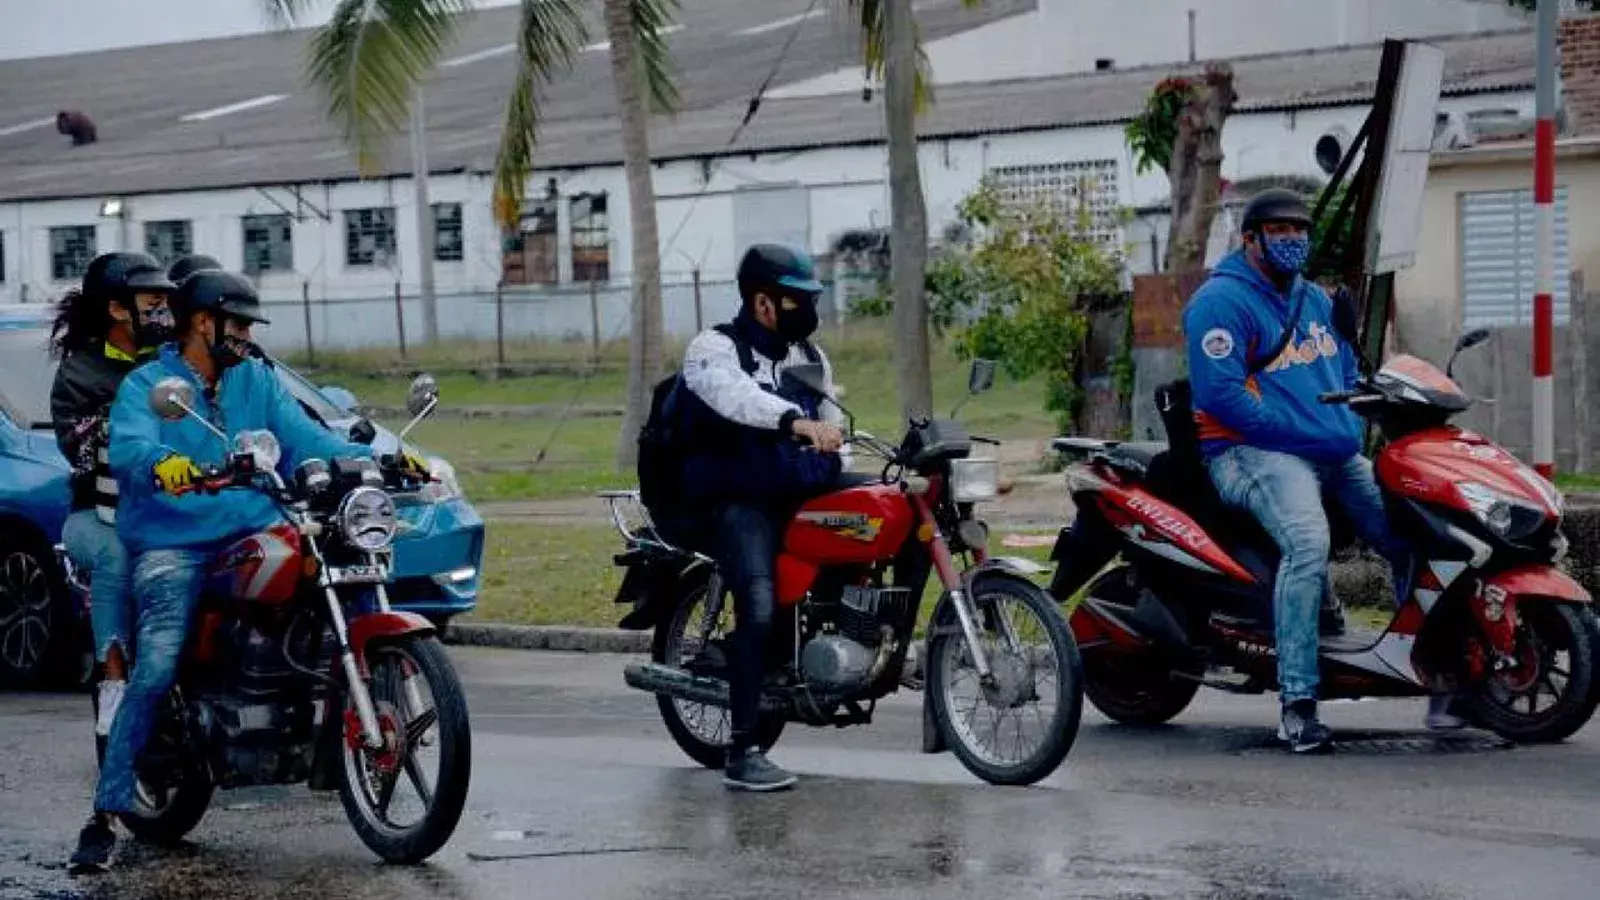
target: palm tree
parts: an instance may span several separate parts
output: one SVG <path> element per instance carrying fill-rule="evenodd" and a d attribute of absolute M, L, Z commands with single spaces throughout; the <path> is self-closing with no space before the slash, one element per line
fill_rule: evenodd
<path fill-rule="evenodd" d="M 436 65 L 462 14 L 473 9 L 473 0 L 339 0 L 330 19 L 313 38 L 308 70 L 325 93 L 330 118 L 342 124 L 364 176 L 375 169 L 390 137 L 407 125 L 416 89 Z M 629 192 L 632 238 L 632 325 L 628 412 L 619 443 L 618 466 L 632 465 L 636 436 L 645 416 L 651 387 L 662 366 L 662 321 L 658 232 L 651 176 L 646 96 L 655 111 L 671 111 L 678 99 L 661 30 L 678 6 L 678 0 L 604 0 Z M 528 176 L 531 172 L 539 122 L 537 86 L 566 71 L 590 37 L 582 16 L 588 0 L 522 0 L 516 38 L 518 73 L 508 101 L 496 163 L 494 207 L 497 221 L 507 229 L 518 227 Z M 269 12 L 285 25 L 300 19 L 318 0 L 262 0 Z"/>

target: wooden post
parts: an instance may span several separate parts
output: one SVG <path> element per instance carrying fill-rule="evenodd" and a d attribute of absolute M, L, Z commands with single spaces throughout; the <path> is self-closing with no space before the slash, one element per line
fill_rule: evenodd
<path fill-rule="evenodd" d="M 302 290 L 303 312 L 306 340 L 307 363 L 314 366 L 315 362 L 313 331 L 313 325 L 309 285 L 309 281 L 302 281 Z"/>
<path fill-rule="evenodd" d="M 495 294 L 496 316 L 497 363 L 503 367 L 506 363 L 504 341 L 504 280 L 497 282 Z"/>
<path fill-rule="evenodd" d="M 406 336 L 401 285 L 397 279 L 394 286 L 394 297 L 400 355 L 402 359 L 406 358 L 407 353 Z"/>
<path fill-rule="evenodd" d="M 592 333 L 592 347 L 593 363 L 598 364 L 600 357 L 600 347 L 601 343 L 600 330 L 600 324 L 597 293 L 597 283 L 591 275 L 589 283 Z"/>
<path fill-rule="evenodd" d="M 703 330 L 701 278 L 701 270 L 696 266 L 692 271 L 693 281 L 693 293 L 696 329 L 696 334 Z"/>

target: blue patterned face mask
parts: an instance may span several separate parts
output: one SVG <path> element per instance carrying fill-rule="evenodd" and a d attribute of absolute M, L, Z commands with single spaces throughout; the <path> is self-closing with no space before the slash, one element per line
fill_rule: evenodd
<path fill-rule="evenodd" d="M 1309 259 L 1310 243 L 1309 236 L 1277 237 L 1263 235 L 1263 256 L 1268 265 L 1282 275 L 1291 276 L 1300 273 L 1305 267 Z"/>

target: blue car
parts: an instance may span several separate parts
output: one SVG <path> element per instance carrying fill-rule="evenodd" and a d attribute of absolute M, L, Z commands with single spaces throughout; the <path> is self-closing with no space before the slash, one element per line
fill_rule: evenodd
<path fill-rule="evenodd" d="M 51 429 L 48 399 L 55 367 L 44 353 L 49 330 L 48 307 L 0 305 L 0 683 L 30 682 L 51 674 L 82 675 L 84 649 L 88 644 L 87 610 L 68 599 L 54 551 L 70 506 L 69 469 Z M 400 523 L 394 550 L 395 580 L 388 589 L 394 607 L 422 614 L 442 627 L 454 616 L 471 611 L 476 605 L 484 543 L 484 523 L 461 493 L 453 468 L 444 460 L 428 456 L 436 480 L 419 493 L 395 496 Z M 312 416 L 348 438 L 353 430 L 371 428 L 372 446 L 379 452 L 393 452 L 399 442 L 396 434 L 359 417 L 355 398 L 342 388 L 320 388 L 279 360 L 269 360 L 285 385 Z"/>

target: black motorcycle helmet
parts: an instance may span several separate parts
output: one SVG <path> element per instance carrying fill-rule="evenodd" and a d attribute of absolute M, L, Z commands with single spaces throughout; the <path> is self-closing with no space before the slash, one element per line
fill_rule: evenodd
<path fill-rule="evenodd" d="M 173 294 L 172 302 L 182 320 L 187 324 L 194 312 L 207 311 L 219 317 L 227 316 L 257 324 L 271 324 L 263 315 L 259 296 L 253 284 L 243 276 L 219 269 L 200 269 L 187 276 Z"/>
<path fill-rule="evenodd" d="M 176 287 L 163 271 L 159 262 L 148 254 L 128 252 L 108 252 L 95 257 L 86 268 L 81 289 L 82 297 L 93 303 L 118 304 L 130 313 L 135 345 L 144 349 L 152 349 L 171 338 L 171 322 L 168 315 L 152 313 L 149 321 L 139 312 L 135 299 L 136 294 L 151 293 L 171 295 Z"/>
<path fill-rule="evenodd" d="M 1313 223 L 1310 209 L 1298 193 L 1284 188 L 1270 188 L 1255 194 L 1245 206 L 1240 232 L 1246 234 L 1259 234 L 1263 225 L 1270 223 L 1282 223 L 1295 224 L 1310 230 Z"/>
<path fill-rule="evenodd" d="M 208 270 L 222 270 L 222 265 L 215 258 L 202 254 L 189 254 L 178 259 L 172 263 L 167 273 L 167 277 L 174 285 L 180 284 L 190 275 L 197 271 Z"/>
<path fill-rule="evenodd" d="M 824 289 L 816 275 L 815 265 L 808 254 L 795 248 L 779 244 L 764 243 L 751 245 L 739 263 L 736 277 L 741 298 L 747 303 L 758 293 L 800 297 L 814 302 Z"/>

